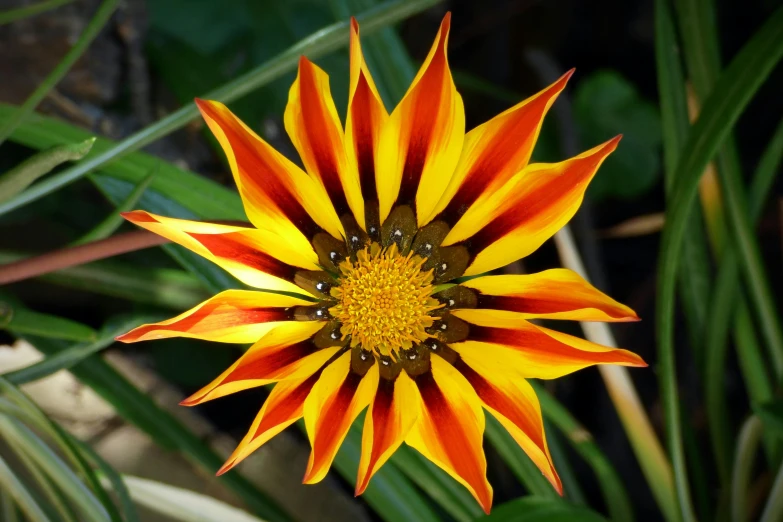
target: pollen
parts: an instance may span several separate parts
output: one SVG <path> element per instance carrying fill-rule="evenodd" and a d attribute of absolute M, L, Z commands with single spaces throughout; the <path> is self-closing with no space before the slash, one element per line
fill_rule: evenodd
<path fill-rule="evenodd" d="M 331 295 L 337 300 L 337 304 L 329 310 L 333 317 L 341 322 L 341 332 L 344 340 L 350 336 L 352 346 L 360 346 L 379 355 L 398 356 L 400 350 L 408 349 L 431 336 L 426 331 L 438 317 L 428 315 L 442 305 L 437 300 L 431 297 L 433 276 L 432 270 L 422 271 L 425 259 L 412 254 L 401 255 L 395 243 L 383 250 L 376 242 L 358 253 L 355 261 L 349 259 L 340 263 L 340 283 L 331 290 Z"/>

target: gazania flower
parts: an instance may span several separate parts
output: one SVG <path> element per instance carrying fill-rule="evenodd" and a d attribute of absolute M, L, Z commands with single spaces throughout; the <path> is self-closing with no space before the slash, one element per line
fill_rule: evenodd
<path fill-rule="evenodd" d="M 527 378 L 552 379 L 594 364 L 646 365 L 638 356 L 539 326 L 530 319 L 567 319 L 583 321 L 637 321 L 634 311 L 606 296 L 569 270 L 557 269 L 529 275 L 483 275 L 532 253 L 574 215 L 597 168 L 618 143 L 618 137 L 558 164 L 527 164 L 545 114 L 565 85 L 570 72 L 542 91 L 466 134 L 463 104 L 450 75 L 446 53 L 450 18 L 447 14 L 424 64 L 400 104 L 389 114 L 382 103 L 361 52 L 357 22 L 351 23 L 349 104 L 344 130 L 330 94 L 327 74 L 303 56 L 284 117 L 287 132 L 300 155 L 305 172 L 274 149 L 218 102 L 196 100 L 205 120 L 224 150 L 253 228 L 173 219 L 135 210 L 124 217 L 211 260 L 256 290 L 227 290 L 173 319 L 140 327 L 118 338 L 126 342 L 181 336 L 231 343 L 254 343 L 244 355 L 208 385 L 182 403 L 191 406 L 253 387 L 277 382 L 247 434 L 218 473 L 228 471 L 288 425 L 303 417 L 312 448 L 303 482 L 314 483 L 324 478 L 352 422 L 366 408 L 356 493 L 363 493 L 373 475 L 405 441 L 464 485 L 488 513 L 493 499 L 482 444 L 486 410 L 500 421 L 560 493 L 562 488 L 548 451 L 539 404 Z"/>

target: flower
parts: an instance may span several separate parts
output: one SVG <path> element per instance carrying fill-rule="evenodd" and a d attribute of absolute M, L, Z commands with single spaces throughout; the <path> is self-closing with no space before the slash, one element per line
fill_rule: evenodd
<path fill-rule="evenodd" d="M 128 342 L 179 336 L 231 343 L 254 343 L 247 352 L 211 383 L 181 403 L 190 406 L 256 386 L 277 382 L 244 439 L 218 473 L 225 473 L 282 430 L 303 416 L 312 450 L 303 482 L 312 484 L 324 478 L 352 422 L 366 408 L 356 494 L 362 493 L 373 475 L 405 441 L 464 485 L 488 513 L 493 502 L 482 444 L 486 410 L 507 429 L 559 493 L 563 491 L 547 447 L 540 407 L 527 378 L 552 379 L 594 364 L 646 365 L 635 353 L 606 347 L 534 324 L 530 319 L 566 319 L 584 321 L 637 321 L 634 311 L 606 296 L 570 270 L 556 269 L 529 275 L 485 275 L 533 252 L 573 217 L 597 168 L 618 143 L 618 137 L 558 164 L 527 164 L 545 115 L 571 74 L 466 134 L 462 100 L 453 83 L 446 56 L 450 17 L 446 14 L 432 48 L 402 102 L 388 115 L 361 54 L 358 23 L 351 22 L 349 99 L 345 130 L 341 125 L 324 72 L 302 56 L 284 116 L 285 127 L 304 164 L 306 173 L 271 147 L 219 102 L 196 100 L 201 113 L 224 150 L 253 228 L 182 220 L 135 211 L 124 214 L 129 221 L 175 242 L 218 264 L 247 285 L 266 291 L 227 290 L 173 319 L 141 326 L 117 339 Z"/>

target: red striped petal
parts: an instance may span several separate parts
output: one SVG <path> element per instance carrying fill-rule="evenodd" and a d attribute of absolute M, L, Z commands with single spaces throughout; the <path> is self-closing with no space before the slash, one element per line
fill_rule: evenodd
<path fill-rule="evenodd" d="M 406 442 L 465 486 L 488 514 L 491 508 L 493 491 L 486 477 L 486 461 L 482 445 L 485 420 L 480 401 L 470 384 L 457 370 L 439 356 L 435 355 L 431 358 L 432 370 L 414 379 L 421 398 L 421 413 L 416 423 L 406 438 Z"/>
<path fill-rule="evenodd" d="M 453 225 L 469 207 L 483 195 L 497 189 L 527 165 L 541 128 L 545 115 L 573 73 L 573 68 L 550 86 L 467 133 L 459 162 L 446 190 L 433 214 Z"/>
<path fill-rule="evenodd" d="M 583 321 L 635 321 L 639 319 L 634 311 L 609 297 L 598 290 L 573 271 L 565 269 L 553 269 L 535 274 L 486 276 L 469 280 L 461 285 L 475 290 L 477 294 L 477 308 L 497 311 L 497 316 L 513 320 L 521 318 L 534 318 L 561 319 Z"/>
<path fill-rule="evenodd" d="M 345 353 L 322 372 L 320 379 L 306 400 L 304 412 L 305 422 L 312 449 L 304 479 L 304 483 L 310 484 L 318 482 L 324 478 L 353 422 L 359 414 L 372 400 L 378 385 L 378 367 L 374 364 L 364 376 L 351 371 L 351 353 Z"/>
<path fill-rule="evenodd" d="M 346 153 L 349 164 L 358 172 L 362 196 L 365 202 L 378 201 L 376 185 L 375 158 L 379 146 L 381 130 L 387 119 L 388 115 L 375 86 L 374 82 L 364 60 L 359 39 L 359 26 L 355 19 L 351 17 L 350 64 L 350 86 L 348 108 L 345 129 L 345 141 Z"/>
<path fill-rule="evenodd" d="M 352 211 L 359 223 L 364 223 L 364 210 L 357 172 L 346 164 L 343 130 L 330 92 L 328 75 L 305 57 L 301 57 L 297 77 L 289 92 L 289 98 L 284 117 L 285 127 L 308 172 L 322 183 L 339 217 Z"/>
<path fill-rule="evenodd" d="M 317 257 L 311 247 L 309 252 L 290 250 L 287 244 L 272 234 L 257 229 L 198 222 L 164 217 L 137 210 L 121 214 L 124 218 L 137 225 L 183 246 L 220 266 L 243 282 L 253 287 L 271 290 L 281 290 L 303 294 L 306 292 L 293 283 L 294 276 L 299 268 L 318 270 Z"/>
<path fill-rule="evenodd" d="M 239 391 L 302 375 L 312 374 L 338 351 L 341 347 L 319 348 L 309 339 L 325 324 L 317 321 L 293 321 L 278 324 L 248 350 L 244 355 L 212 382 L 180 403 L 186 406 L 192 406 Z"/>
<path fill-rule="evenodd" d="M 311 305 L 311 302 L 280 294 L 241 290 L 228 290 L 217 295 L 176 317 L 156 323 L 142 325 L 115 339 L 119 341 L 129 343 L 133 342 L 174 337 L 186 337 L 219 342 L 236 343 L 254 343 L 282 321 L 288 321 L 292 319 L 290 307 Z"/>
<path fill-rule="evenodd" d="M 283 381 L 275 385 L 247 433 L 238 446 L 216 474 L 220 475 L 226 473 L 277 434 L 303 416 L 304 403 L 308 395 L 317 381 L 321 371 L 313 374 Z"/>
<path fill-rule="evenodd" d="M 553 464 L 545 436 L 543 420 L 537 396 L 529 383 L 523 379 L 513 378 L 506 372 L 500 372 L 485 363 L 481 354 L 475 351 L 465 350 L 466 356 L 458 358 L 454 366 L 471 384 L 487 410 L 498 419 L 558 492 L 562 495 L 562 484 Z"/>
<path fill-rule="evenodd" d="M 405 439 L 417 418 L 419 398 L 415 385 L 404 371 L 395 380 L 379 379 L 377 390 L 365 418 L 362 439 L 362 447 L 355 493 L 359 495 L 364 492 L 371 478 L 391 456 Z"/>
<path fill-rule="evenodd" d="M 469 350 L 481 355 L 487 363 L 494 365 L 499 372 L 514 371 L 526 378 L 550 379 L 560 377 L 589 366 L 597 364 L 610 364 L 641 367 L 648 366 L 639 356 L 626 350 L 607 347 L 576 337 L 538 326 L 524 320 L 518 320 L 511 323 L 506 319 L 497 317 L 489 311 L 479 310 L 458 310 L 451 313 L 470 323 L 468 340 L 449 345 L 463 355 Z"/>
<path fill-rule="evenodd" d="M 464 138 L 465 123 L 463 103 L 454 85 L 447 61 L 447 40 L 450 27 L 450 13 L 444 17 L 441 27 L 431 50 L 405 96 L 389 118 L 383 128 L 376 166 L 381 223 L 385 220 L 395 203 L 415 205 L 420 227 L 426 222 L 446 188 L 450 177 L 458 161 Z"/>
<path fill-rule="evenodd" d="M 464 275 L 476 275 L 504 266 L 530 254 L 568 222 L 581 204 L 586 188 L 602 162 L 616 147 L 621 138 L 617 137 L 574 158 L 557 164 L 532 164 L 516 175 L 491 195 L 474 203 L 449 233 L 443 242 L 443 246 L 464 242 L 475 255 Z"/>
<path fill-rule="evenodd" d="M 338 238 L 343 234 L 342 226 L 322 187 L 294 164 L 268 144 L 241 121 L 224 105 L 218 102 L 197 99 L 196 103 L 205 120 L 225 152 L 244 203 L 247 216 L 256 227 L 273 232 L 295 247 L 304 251 L 311 250 L 309 240 L 321 228 Z"/>

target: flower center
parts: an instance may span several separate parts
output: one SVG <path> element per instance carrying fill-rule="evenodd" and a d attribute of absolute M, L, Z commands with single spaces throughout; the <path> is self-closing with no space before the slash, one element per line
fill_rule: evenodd
<path fill-rule="evenodd" d="M 329 310 L 333 317 L 342 323 L 341 332 L 344 338 L 351 335 L 351 346 L 361 345 L 365 350 L 374 350 L 376 354 L 396 356 L 400 350 L 407 349 L 431 336 L 426 331 L 437 317 L 433 317 L 428 314 L 442 305 L 431 296 L 433 275 L 431 270 L 425 272 L 420 269 L 426 260 L 411 253 L 406 256 L 400 254 L 395 243 L 383 250 L 376 242 L 368 247 L 357 253 L 357 261 L 347 260 L 340 264 L 340 284 L 331 290 L 331 295 L 337 299 L 337 304 Z"/>

